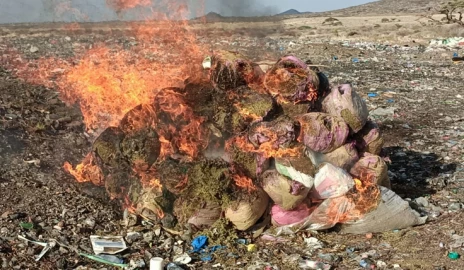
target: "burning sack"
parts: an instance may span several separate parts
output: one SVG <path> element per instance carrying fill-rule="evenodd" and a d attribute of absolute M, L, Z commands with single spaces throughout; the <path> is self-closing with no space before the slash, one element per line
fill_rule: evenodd
<path fill-rule="evenodd" d="M 237 229 L 243 231 L 248 229 L 254 225 L 259 220 L 266 210 L 268 206 L 269 201 L 269 197 L 267 195 L 262 189 L 258 189 L 255 194 L 256 196 L 255 198 L 243 199 L 230 203 L 232 204 L 225 210 L 225 217 L 234 224 Z"/>
<path fill-rule="evenodd" d="M 116 127 L 109 127 L 99 135 L 92 145 L 92 154 L 97 163 L 106 175 L 108 170 L 107 169 L 124 167 L 128 165 L 123 156 L 121 152 L 120 145 L 125 135 L 122 130 Z"/>
<path fill-rule="evenodd" d="M 193 215 L 188 221 L 188 223 L 193 225 L 198 228 L 203 228 L 212 226 L 221 216 L 222 212 L 222 207 L 216 204 L 212 204 L 214 205 L 208 205 L 196 211 Z"/>
<path fill-rule="evenodd" d="M 206 68 L 210 70 L 210 81 L 216 89 L 226 91 L 231 90 L 237 87 L 259 81 L 260 78 L 264 73 L 258 65 L 254 65 L 242 55 L 236 52 L 220 50 L 222 51 L 216 51 L 212 57 L 206 57 L 202 65 Z"/>
<path fill-rule="evenodd" d="M 332 198 L 325 200 L 314 209 L 314 210 L 304 221 L 297 225 L 299 230 L 325 230 L 334 227 L 338 223 L 344 221 L 348 213 L 354 209 L 355 209 L 355 205 L 352 200 L 345 196 L 340 197 Z"/>
<path fill-rule="evenodd" d="M 263 172 L 269 167 L 269 160 L 258 153 L 250 152 L 236 144 L 240 142 L 245 139 L 241 137 L 233 137 L 230 141 L 226 148 L 227 154 L 227 158 L 232 162 L 240 167 L 244 172 L 244 173 L 253 178 L 255 178 Z"/>
<path fill-rule="evenodd" d="M 367 121 L 365 125 L 359 132 L 354 135 L 354 139 L 356 140 L 358 151 L 361 153 L 367 152 L 375 155 L 379 155 L 382 149 L 384 143 L 384 139 L 382 138 L 380 129 L 376 123 L 371 121 Z"/>
<path fill-rule="evenodd" d="M 274 205 L 271 210 L 272 222 L 273 225 L 278 227 L 283 226 L 301 223 L 310 215 L 312 210 L 306 203 L 302 203 L 294 209 L 288 211 L 283 209 L 278 205 Z"/>
<path fill-rule="evenodd" d="M 325 199 L 343 196 L 344 195 L 355 186 L 355 183 L 351 176 L 344 170 L 329 163 L 323 163 L 316 174 L 314 182 L 314 186 L 309 195 L 310 198 L 317 199 Z"/>
<path fill-rule="evenodd" d="M 366 155 L 360 159 L 350 170 L 350 174 L 357 178 L 362 179 L 363 175 L 367 175 L 372 182 L 373 180 L 373 184 L 383 186 L 387 188 L 391 188 L 390 180 L 388 176 L 388 170 L 387 165 L 384 160 L 380 157 L 375 155 Z"/>
<path fill-rule="evenodd" d="M 295 141 L 296 137 L 296 129 L 297 123 L 293 120 L 288 117 L 280 117 L 270 122 L 263 122 L 257 123 L 251 126 L 248 133 L 248 138 L 251 143 L 256 147 L 268 146 L 273 149 L 286 148 L 290 147 Z"/>
<path fill-rule="evenodd" d="M 314 151 L 324 153 L 329 153 L 340 147 L 345 143 L 349 133 L 349 129 L 346 123 L 339 117 L 333 116 L 323 113 L 309 113 L 296 117 L 301 127 L 300 135 L 298 141 L 302 142 L 305 146 Z"/>
<path fill-rule="evenodd" d="M 384 187 L 380 187 L 381 194 L 381 198 L 380 202 L 376 208 L 362 216 L 358 219 L 353 221 L 348 221 L 341 225 L 341 232 L 344 233 L 360 234 L 381 232 L 390 231 L 397 229 L 404 229 L 412 226 L 421 225 L 426 222 L 427 217 L 420 217 L 419 213 L 410 208 L 408 202 L 404 200 L 392 191 Z"/>
<path fill-rule="evenodd" d="M 275 165 L 277 172 L 289 178 L 302 184 L 309 189 L 313 187 L 314 181 L 314 177 L 316 170 L 316 168 L 310 160 L 303 156 L 298 157 L 275 157 Z"/>
<path fill-rule="evenodd" d="M 251 124 L 254 122 L 262 121 L 271 117 L 275 113 L 277 109 L 277 105 L 273 99 L 269 94 L 262 94 L 258 93 L 251 89 L 247 87 L 243 86 L 235 90 L 239 92 L 239 97 L 236 98 L 234 102 L 235 111 L 232 116 L 232 130 L 235 134 L 244 130 Z"/>
<path fill-rule="evenodd" d="M 319 78 L 316 72 L 310 70 L 304 62 L 294 56 L 285 56 L 278 61 L 272 68 L 267 71 L 264 80 L 264 84 L 266 88 L 272 95 L 283 98 L 284 102 L 291 102 L 295 103 L 299 102 L 310 101 L 317 99 L 317 91 L 319 87 Z"/>
<path fill-rule="evenodd" d="M 323 111 L 332 115 L 341 116 L 348 125 L 355 133 L 362 129 L 366 122 L 369 114 L 367 107 L 365 103 L 359 95 L 353 90 L 349 84 L 344 84 L 333 88 L 330 94 L 323 100 L 322 107 Z"/>
<path fill-rule="evenodd" d="M 262 176 L 262 186 L 264 190 L 275 203 L 285 210 L 292 210 L 304 201 L 308 195 L 309 189 L 302 184 L 298 182 L 292 180 L 284 176 L 279 174 L 276 170 L 269 170 L 264 172 Z"/>
<path fill-rule="evenodd" d="M 305 151 L 305 154 L 311 161 L 316 167 L 323 163 L 329 163 L 335 166 L 348 170 L 356 163 L 359 159 L 358 153 L 355 147 L 355 144 L 351 143 L 348 143 L 327 154 L 325 154 L 313 151 L 307 148 Z"/>

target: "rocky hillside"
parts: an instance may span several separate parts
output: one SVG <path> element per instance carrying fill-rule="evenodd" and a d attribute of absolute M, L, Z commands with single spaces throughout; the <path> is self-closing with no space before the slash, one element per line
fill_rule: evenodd
<path fill-rule="evenodd" d="M 367 15 L 378 15 L 389 14 L 422 13 L 430 11 L 439 6 L 442 1 L 438 0 L 381 0 L 379 1 L 373 2 L 362 5 L 347 8 L 323 13 L 319 13 L 316 15 L 331 15 L 344 16 Z"/>

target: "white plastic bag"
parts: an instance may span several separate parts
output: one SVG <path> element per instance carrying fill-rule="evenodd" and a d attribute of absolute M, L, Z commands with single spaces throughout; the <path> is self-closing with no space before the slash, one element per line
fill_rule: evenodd
<path fill-rule="evenodd" d="M 329 163 L 324 163 L 319 169 L 315 177 L 314 186 L 310 192 L 309 197 L 313 199 L 325 199 L 343 196 L 350 190 L 354 187 L 355 183 L 352 177 L 344 170 L 333 165 Z"/>

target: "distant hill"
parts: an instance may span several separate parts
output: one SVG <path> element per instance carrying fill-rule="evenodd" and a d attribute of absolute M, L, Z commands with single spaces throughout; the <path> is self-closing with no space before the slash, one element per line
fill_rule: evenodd
<path fill-rule="evenodd" d="M 249 17 L 226 17 L 214 12 L 211 12 L 201 17 L 193 19 L 193 21 L 200 22 L 247 22 L 270 21 L 281 20 L 289 18 L 302 17 L 322 17 L 345 16 L 366 16 L 389 15 L 412 14 L 417 14 L 430 12 L 440 6 L 445 0 L 380 0 L 365 4 L 332 11 L 322 12 L 301 12 L 295 9 L 291 9 L 273 16 Z"/>
<path fill-rule="evenodd" d="M 322 16 L 348 16 L 371 15 L 384 15 L 400 14 L 423 13 L 436 8 L 441 5 L 444 0 L 381 0 L 365 4 L 327 12 L 315 13 L 315 15 Z"/>
<path fill-rule="evenodd" d="M 290 15 L 297 15 L 302 13 L 297 10 L 293 9 L 290 9 L 286 11 L 275 15 L 277 16 L 281 16 L 281 15 L 285 16 Z"/>

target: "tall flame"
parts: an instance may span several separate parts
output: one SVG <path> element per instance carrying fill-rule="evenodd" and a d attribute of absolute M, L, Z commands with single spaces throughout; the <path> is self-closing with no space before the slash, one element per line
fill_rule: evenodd
<path fill-rule="evenodd" d="M 107 4 L 117 12 L 128 10 L 136 7 L 145 6 L 151 13 L 146 22 L 126 23 L 123 30 L 130 30 L 131 34 L 127 38 L 125 43 L 117 42 L 117 37 L 111 42 L 88 44 L 74 43 L 75 57 L 66 59 L 55 57 L 43 58 L 36 60 L 24 61 L 20 54 L 11 53 L 6 64 L 20 77 L 31 83 L 44 85 L 58 90 L 61 99 L 69 105 L 79 104 L 88 133 L 96 137 L 108 126 L 117 126 L 126 114 L 140 103 L 154 108 L 153 114 L 157 120 L 154 127 L 160 138 L 162 158 L 179 153 L 192 158 L 196 157 L 205 144 L 207 133 L 202 127 L 204 119 L 197 117 L 185 103 L 182 94 L 166 88 L 171 87 L 182 87 L 186 78 L 196 76 L 202 72 L 201 61 L 208 51 L 204 45 L 199 43 L 195 33 L 187 21 L 189 14 L 186 0 L 175 1 L 159 0 L 107 0 Z M 103 178 L 90 154 L 75 168 L 66 162 L 63 167 L 80 182 L 90 181 L 101 185 Z M 68 12 L 77 13 L 79 18 L 85 17 L 72 7 L 68 1 L 55 8 L 59 15 Z M 158 182 L 148 175 L 141 175 L 144 180 L 156 186 Z M 67 26 L 70 30 L 79 30 L 79 25 L 74 23 Z"/>

